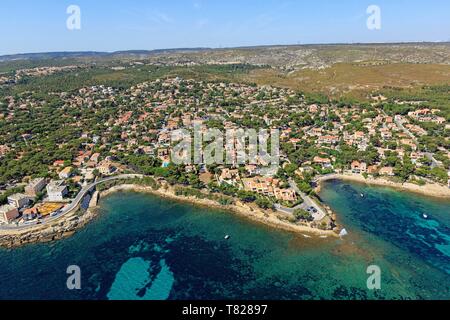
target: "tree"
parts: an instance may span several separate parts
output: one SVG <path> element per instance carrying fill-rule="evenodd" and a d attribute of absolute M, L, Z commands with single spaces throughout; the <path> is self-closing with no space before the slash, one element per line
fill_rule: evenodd
<path fill-rule="evenodd" d="M 259 197 L 256 201 L 256 203 L 260 208 L 265 209 L 272 209 L 273 207 L 273 203 L 268 199 L 264 197 Z"/>
<path fill-rule="evenodd" d="M 241 190 L 239 191 L 238 191 L 237 195 L 240 200 L 247 203 L 253 202 L 256 200 L 256 196 L 253 192 Z"/>
<path fill-rule="evenodd" d="M 399 163 L 398 161 L 395 167 L 395 172 L 403 181 L 407 181 L 409 179 L 410 175 L 414 173 L 415 167 L 408 156 L 406 154 L 403 158 L 403 163 Z"/>
<path fill-rule="evenodd" d="M 302 209 L 296 209 L 293 213 L 294 217 L 298 220 L 303 221 L 307 221 L 309 222 L 314 220 L 314 219 L 311 214 L 307 211 Z"/>

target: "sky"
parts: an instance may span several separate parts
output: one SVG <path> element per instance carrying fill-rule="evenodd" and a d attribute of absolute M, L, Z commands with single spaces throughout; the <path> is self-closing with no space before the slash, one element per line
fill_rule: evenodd
<path fill-rule="evenodd" d="M 208 47 L 214 48 L 282 44 L 353 43 L 432 41 L 450 41 L 450 1 L 446 0 L 262 0 L 111 0 L 1 0 L 0 5 L 0 55 L 22 53 L 64 51 L 98 51 L 145 50 L 175 48 Z M 380 7 L 381 29 L 369 30 L 367 23 L 369 16 L 367 9 L 371 4 Z M 80 29 L 69 30 L 66 21 L 72 16 L 66 12 L 69 5 L 77 5 L 80 9 Z"/>

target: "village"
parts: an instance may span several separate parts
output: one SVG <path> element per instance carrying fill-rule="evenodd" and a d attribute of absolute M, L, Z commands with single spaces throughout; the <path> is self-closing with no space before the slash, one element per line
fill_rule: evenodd
<path fill-rule="evenodd" d="M 290 89 L 244 84 L 187 80 L 177 77 L 141 83 L 128 89 L 121 89 L 99 85 L 84 87 L 72 92 L 53 92 L 48 95 L 54 106 L 62 109 L 54 135 L 22 124 L 33 109 L 39 117 L 41 111 L 50 112 L 45 107 L 51 102 L 30 93 L 5 97 L 0 103 L 0 121 L 17 124 L 20 130 L 3 135 L 0 141 L 0 155 L 2 162 L 0 186 L 4 202 L 0 207 L 0 224 L 21 226 L 58 215 L 77 195 L 81 189 L 100 178 L 129 173 L 152 174 L 166 179 L 177 170 L 177 183 L 238 195 L 241 200 L 253 202 L 264 208 L 273 208 L 296 217 L 300 220 L 322 222 L 326 214 L 313 190 L 313 180 L 320 176 L 335 173 L 407 181 L 419 184 L 436 183 L 450 187 L 450 151 L 441 145 L 430 151 L 419 139 L 429 134 L 424 124 L 436 124 L 450 131 L 450 125 L 440 114 L 440 110 L 418 105 L 416 109 L 405 114 L 388 114 L 378 107 L 381 102 L 375 96 L 371 105 L 341 105 L 307 101 L 303 95 Z M 254 164 L 208 164 L 178 166 L 175 171 L 171 155 L 174 145 L 171 134 L 180 129 L 191 131 L 198 125 L 223 130 L 244 128 L 280 130 L 280 167 L 272 168 L 261 158 Z M 14 164 L 27 166 L 27 155 L 39 151 L 47 155 L 39 170 L 30 165 L 23 171 L 10 167 Z M 55 151 L 43 149 L 50 139 Z M 332 223 L 328 219 L 321 227 L 332 228 Z M 67 135 L 55 137 L 64 130 L 70 130 Z"/>

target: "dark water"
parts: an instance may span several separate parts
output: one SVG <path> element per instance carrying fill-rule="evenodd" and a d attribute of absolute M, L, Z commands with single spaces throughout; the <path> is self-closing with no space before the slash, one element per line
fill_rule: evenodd
<path fill-rule="evenodd" d="M 0 299 L 450 299 L 450 207 L 448 203 L 384 189 L 345 183 L 329 182 L 320 196 L 339 213 L 340 221 L 351 234 L 343 240 L 335 239 L 308 238 L 253 223 L 229 213 L 172 202 L 143 194 L 131 193 L 117 193 L 101 201 L 102 213 L 97 219 L 71 238 L 51 244 L 33 245 L 10 251 L 0 251 Z M 68 265 L 78 265 L 81 269 L 81 291 L 69 291 L 66 286 Z M 366 268 L 370 265 L 378 265 L 382 271 L 381 290 L 368 290 Z M 428 220 L 421 218 L 424 211 L 430 216 Z M 232 235 L 230 241 L 223 240 L 226 234 Z"/>

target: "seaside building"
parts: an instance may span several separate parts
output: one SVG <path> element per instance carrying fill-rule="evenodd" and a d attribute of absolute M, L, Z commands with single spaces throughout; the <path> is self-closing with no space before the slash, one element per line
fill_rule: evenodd
<path fill-rule="evenodd" d="M 394 170 L 394 168 L 392 167 L 384 167 L 380 169 L 379 172 L 380 175 L 390 176 L 394 176 L 395 175 Z"/>
<path fill-rule="evenodd" d="M 352 173 L 358 174 L 367 173 L 367 164 L 363 162 L 355 161 L 353 161 L 351 165 L 351 169 Z"/>
<path fill-rule="evenodd" d="M 293 189 L 287 188 L 286 189 L 280 188 L 280 182 L 278 179 L 261 177 L 256 177 L 252 178 L 242 179 L 244 186 L 245 190 L 255 192 L 261 194 L 265 196 L 274 197 L 278 200 L 287 201 L 291 201 L 293 202 L 297 200 L 297 196 L 295 191 Z"/>
<path fill-rule="evenodd" d="M 39 212 L 38 208 L 34 207 L 35 208 L 31 208 L 24 210 L 23 215 L 22 214 L 23 219 L 28 221 L 31 220 L 35 219 L 39 214 Z"/>
<path fill-rule="evenodd" d="M 55 202 L 63 201 L 64 197 L 68 194 L 68 189 L 63 180 L 59 180 L 55 181 L 51 181 L 47 186 L 48 201 Z"/>
<path fill-rule="evenodd" d="M 233 169 L 223 168 L 221 174 L 218 178 L 220 184 L 227 183 L 225 184 L 236 185 L 240 180 L 239 172 L 237 169 Z"/>
<path fill-rule="evenodd" d="M 0 223 L 9 223 L 18 217 L 19 217 L 19 213 L 18 208 L 15 207 L 11 205 L 4 205 L 0 207 Z"/>
<path fill-rule="evenodd" d="M 330 168 L 332 168 L 331 160 L 327 158 L 323 158 L 318 156 L 315 156 L 313 160 L 314 163 L 319 164 L 325 169 Z"/>
<path fill-rule="evenodd" d="M 8 197 L 8 204 L 15 207 L 19 209 L 24 207 L 28 205 L 29 204 L 31 200 L 30 197 L 24 194 L 18 193 L 19 194 L 14 194 Z"/>
<path fill-rule="evenodd" d="M 97 168 L 100 173 L 104 175 L 108 175 L 112 173 L 114 171 L 114 167 L 110 161 L 105 161 L 107 160 L 103 161 L 97 166 Z"/>
<path fill-rule="evenodd" d="M 36 197 L 38 193 L 39 193 L 45 188 L 46 184 L 46 180 L 43 178 L 36 178 L 38 179 L 33 179 L 25 188 L 25 193 L 30 196 L 35 197 Z"/>

